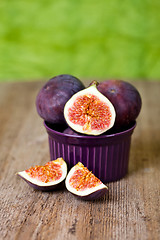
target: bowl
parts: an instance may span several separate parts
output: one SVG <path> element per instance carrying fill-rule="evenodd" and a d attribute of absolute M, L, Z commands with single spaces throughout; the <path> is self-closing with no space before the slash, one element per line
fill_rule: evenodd
<path fill-rule="evenodd" d="M 63 126 L 55 125 L 51 125 L 47 122 L 43 122 L 48 135 L 49 144 L 50 160 L 53 160 L 61 156 L 67 163 L 69 169 L 79 162 L 81 162 L 91 171 L 103 182 L 106 183 L 116 181 L 121 179 L 127 174 L 128 170 L 129 156 L 131 144 L 131 137 L 134 130 L 136 126 L 136 121 L 128 128 L 120 132 L 107 135 L 107 134 L 98 136 L 80 135 L 77 136 L 63 133 L 64 129 Z"/>

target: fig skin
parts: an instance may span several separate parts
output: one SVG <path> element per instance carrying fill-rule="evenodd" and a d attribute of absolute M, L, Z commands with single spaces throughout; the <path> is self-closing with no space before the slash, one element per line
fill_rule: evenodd
<path fill-rule="evenodd" d="M 37 95 L 36 100 L 36 108 L 38 113 L 41 118 L 50 123 L 56 124 L 55 123 L 61 124 L 65 123 L 65 121 L 63 113 L 64 106 L 67 101 L 72 97 L 72 95 L 85 88 L 84 84 L 77 78 L 71 75 L 65 74 L 61 75 L 59 75 L 52 78 L 42 87 Z"/>
<path fill-rule="evenodd" d="M 132 124 L 135 121 L 139 114 L 141 109 L 142 103 L 142 102 L 140 94 L 136 88 L 131 84 L 125 81 L 121 80 L 105 80 L 107 81 L 100 82 L 98 86 L 97 87 L 98 90 L 110 100 L 114 107 L 116 111 L 116 117 L 114 125 L 114 130 L 120 130 L 125 128 Z"/>
<path fill-rule="evenodd" d="M 36 190 L 44 192 L 47 192 L 55 190 L 59 190 L 63 188 L 64 188 L 65 184 L 65 179 L 61 182 L 55 185 L 47 186 L 40 186 L 33 183 L 27 180 L 21 176 L 19 175 L 28 185 Z"/>
<path fill-rule="evenodd" d="M 104 189 L 100 189 L 88 195 L 84 196 L 77 195 L 71 192 L 72 194 L 73 195 L 78 198 L 82 200 L 89 201 L 93 201 L 99 199 L 103 196 L 108 192 L 108 189 L 106 188 L 102 188 Z"/>

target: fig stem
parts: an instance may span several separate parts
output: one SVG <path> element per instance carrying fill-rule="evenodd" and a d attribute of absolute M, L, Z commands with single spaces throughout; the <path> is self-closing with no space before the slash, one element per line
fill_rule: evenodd
<path fill-rule="evenodd" d="M 89 88 L 91 86 L 96 86 L 97 87 L 99 83 L 95 80 L 94 80 L 89 84 Z"/>

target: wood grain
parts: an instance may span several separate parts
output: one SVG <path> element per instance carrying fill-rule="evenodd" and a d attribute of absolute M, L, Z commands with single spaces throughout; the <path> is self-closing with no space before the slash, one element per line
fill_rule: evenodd
<path fill-rule="evenodd" d="M 49 160 L 49 151 L 47 135 L 43 126 L 43 122 L 37 114 L 35 106 L 35 99 L 36 95 L 43 83 L 42 82 L 10 83 L 0 83 L 0 190 L 1 194 L 0 203 L 0 239 L 10 240 L 15 239 L 33 240 L 38 239 L 51 240 L 74 239 L 78 240 L 91 239 L 106 240 L 111 239 L 136 240 L 160 239 L 160 162 L 160 82 L 152 82 L 136 81 L 134 84 L 140 92 L 143 100 L 143 105 L 141 113 L 137 121 L 137 126 L 133 135 L 130 156 L 129 172 L 125 178 L 119 181 L 108 184 L 109 190 L 109 194 L 98 200 L 90 202 L 83 201 L 76 198 L 64 189 L 53 192 L 42 192 L 36 191 L 31 188 L 15 174 L 17 172 L 23 170 L 33 165 L 44 163 Z"/>

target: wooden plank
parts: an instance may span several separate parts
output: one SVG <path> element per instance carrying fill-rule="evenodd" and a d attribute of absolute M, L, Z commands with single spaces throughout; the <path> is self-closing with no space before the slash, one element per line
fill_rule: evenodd
<path fill-rule="evenodd" d="M 41 239 L 53 240 L 66 239 L 70 240 L 75 239 L 79 240 L 84 239 L 142 239 L 146 240 L 151 239 L 160 239 L 160 216 L 159 212 L 160 180 L 160 130 L 159 119 L 160 115 L 159 100 L 160 82 L 148 82 L 138 81 L 134 83 L 141 93 L 143 102 L 143 107 L 137 122 L 137 126 L 133 135 L 130 155 L 129 174 L 123 179 L 113 183 L 109 183 L 109 194 L 100 199 L 92 202 L 86 202 L 76 198 L 64 189 L 53 192 L 42 192 L 36 191 L 31 188 L 23 181 L 14 174 L 19 171 L 27 168 L 32 165 L 44 163 L 49 160 L 48 141 L 46 132 L 43 126 L 43 122 L 37 114 L 35 107 L 35 97 L 43 82 L 13 83 L 4 83 L 0 85 L 0 167 L 0 189 L 1 193 L 0 204 L 0 239 L 24 239 L 28 240 Z"/>

